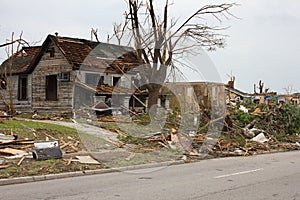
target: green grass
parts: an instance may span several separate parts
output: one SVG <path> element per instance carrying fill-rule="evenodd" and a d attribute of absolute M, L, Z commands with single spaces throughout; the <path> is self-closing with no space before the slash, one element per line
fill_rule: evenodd
<path fill-rule="evenodd" d="M 145 139 L 139 138 L 140 137 L 135 137 L 131 135 L 124 136 L 120 135 L 118 135 L 117 138 L 121 141 L 127 144 L 134 144 L 136 145 L 143 144 L 145 143 Z"/>
<path fill-rule="evenodd" d="M 118 129 L 119 128 L 116 122 L 99 122 L 101 128 L 108 129 L 106 130 L 111 130 Z"/>
<path fill-rule="evenodd" d="M 57 159 L 57 160 L 52 159 L 39 161 L 25 159 L 22 164 L 21 166 L 17 166 L 18 159 L 9 164 L 9 168 L 0 170 L 0 179 L 3 178 L 19 177 L 26 176 L 31 176 L 42 175 L 58 173 L 74 171 L 93 170 L 98 168 L 102 168 L 105 166 L 101 165 L 88 165 L 72 162 L 68 167 L 67 164 L 64 160 Z"/>
<path fill-rule="evenodd" d="M 45 123 L 28 121 L 20 120 L 6 120 L 1 122 L 0 123 L 0 133 L 10 134 L 12 130 L 14 135 L 17 135 L 19 139 L 23 139 L 27 138 L 32 139 L 36 141 L 41 140 L 45 140 L 48 135 L 50 140 L 54 139 L 63 139 L 65 142 L 75 140 L 81 141 L 81 138 L 78 133 L 76 129 L 54 124 Z M 9 167 L 5 169 L 0 169 L 0 178 L 5 178 L 26 176 L 39 175 L 67 172 L 74 171 L 91 170 L 105 167 L 102 165 L 91 165 L 81 164 L 77 162 L 73 162 L 69 165 L 67 165 L 67 162 L 61 159 L 57 159 L 43 160 L 39 161 L 32 159 L 28 159 L 26 158 L 20 166 L 16 166 L 20 159 L 15 159 L 5 160 L 5 165 L 9 165 Z M 94 145 L 107 144 L 100 138 L 94 137 L 87 134 L 81 134 L 82 138 L 89 141 L 92 141 Z M 33 146 L 32 147 L 28 147 L 27 151 L 30 152 Z M 81 147 L 81 143 L 79 146 Z"/>
<path fill-rule="evenodd" d="M 63 126 L 54 124 L 45 123 L 30 121 L 8 120 L 6 121 L 2 121 L 4 122 L 0 123 L 0 128 L 3 129 L 10 129 L 10 128 L 14 130 L 19 129 L 29 128 L 40 129 L 46 129 L 44 128 L 56 130 L 60 132 L 65 132 L 67 133 L 76 131 L 76 129 Z"/>
<path fill-rule="evenodd" d="M 152 133 L 159 131 L 161 131 L 161 129 L 159 125 L 155 123 L 153 123 L 153 126 L 148 124 L 146 125 L 134 122 L 130 123 L 126 123 L 106 122 L 100 122 L 100 127 L 108 130 L 112 130 L 112 131 L 117 129 L 122 131 L 129 135 L 136 137 L 142 137 L 147 134 Z"/>
<path fill-rule="evenodd" d="M 10 130 L 11 132 L 12 130 L 13 134 L 18 135 L 18 138 L 33 138 L 34 136 L 33 132 L 35 132 L 37 137 L 36 139 L 45 139 L 45 134 L 42 133 L 48 132 L 46 133 L 51 133 L 50 135 L 57 138 L 64 137 L 71 137 L 74 139 L 78 140 L 79 138 L 78 134 L 76 129 L 63 126 L 54 124 L 45 123 L 20 120 L 7 120 L 0 123 L 0 131 L 3 133 L 10 134 Z"/>
<path fill-rule="evenodd" d="M 97 152 L 104 149 L 108 149 L 109 147 L 113 147 L 113 144 L 97 136 L 82 132 L 79 132 L 79 135 L 82 142 L 86 149 L 92 152 Z"/>
<path fill-rule="evenodd" d="M 34 119 L 45 120 L 56 120 L 68 122 L 70 122 L 73 120 L 69 117 L 71 116 L 63 115 L 65 116 L 59 115 L 49 114 L 45 114 L 39 113 L 41 114 L 38 114 L 37 118 Z M 31 113 L 23 113 L 15 116 L 15 117 L 21 118 L 32 119 L 33 114 Z"/>
<path fill-rule="evenodd" d="M 171 150 L 163 149 L 161 150 L 148 153 L 136 153 L 134 157 L 131 160 L 127 161 L 124 157 L 120 157 L 113 160 L 108 163 L 108 166 L 119 167 L 136 165 L 153 163 L 160 162 L 170 161 L 174 160 L 178 160 L 183 154 L 178 150 Z"/>

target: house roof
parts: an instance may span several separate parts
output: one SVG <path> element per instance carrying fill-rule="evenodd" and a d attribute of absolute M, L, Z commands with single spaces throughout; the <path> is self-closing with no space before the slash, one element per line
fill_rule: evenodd
<path fill-rule="evenodd" d="M 48 38 L 53 41 L 72 66 L 74 70 L 84 70 L 102 72 L 115 73 L 119 73 L 126 72 L 135 66 L 139 65 L 137 58 L 136 58 L 134 49 L 130 47 L 123 46 L 93 41 L 82 39 L 66 37 L 62 37 L 58 36 L 48 35 L 46 42 Z"/>
<path fill-rule="evenodd" d="M 92 41 L 83 39 L 48 35 L 46 39 L 41 46 L 33 47 L 23 47 L 22 50 L 13 55 L 13 73 L 16 74 L 27 73 L 31 73 L 39 62 L 41 58 L 48 49 L 52 41 L 58 48 L 65 57 L 69 63 L 73 66 L 73 70 L 79 70 L 79 69 L 92 71 L 112 73 L 119 73 L 126 72 L 130 70 L 139 65 L 139 63 L 135 55 L 135 52 L 133 48 L 129 47 Z M 9 61 L 8 58 L 3 64 Z"/>
<path fill-rule="evenodd" d="M 226 90 L 231 93 L 233 93 L 242 97 L 249 97 L 252 96 L 235 88 L 231 88 L 227 86 L 229 85 L 224 85 L 226 86 L 225 89 Z"/>
<path fill-rule="evenodd" d="M 40 51 L 41 47 L 42 46 L 33 46 L 31 47 L 22 47 L 22 49 L 17 52 L 12 56 L 8 59 L 4 61 L 1 65 L 2 66 L 8 66 L 6 67 L 12 66 L 11 71 L 12 74 L 18 74 L 26 71 L 29 67 L 31 63 L 34 59 L 38 52 Z M 8 70 L 9 69 L 6 69 L 7 73 L 9 73 Z"/>

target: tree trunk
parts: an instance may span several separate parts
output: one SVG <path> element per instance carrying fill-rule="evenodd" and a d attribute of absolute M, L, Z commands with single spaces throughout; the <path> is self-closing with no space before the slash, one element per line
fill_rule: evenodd
<path fill-rule="evenodd" d="M 155 106 L 158 102 L 160 88 L 163 86 L 156 84 L 149 84 L 147 87 L 149 96 L 148 103 L 148 107 L 149 111 L 152 111 L 156 113 L 156 110 L 157 106 Z"/>

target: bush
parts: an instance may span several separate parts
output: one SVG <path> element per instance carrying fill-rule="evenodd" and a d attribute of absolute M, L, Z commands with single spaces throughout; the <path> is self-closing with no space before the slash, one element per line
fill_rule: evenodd
<path fill-rule="evenodd" d="M 282 122 L 284 122 L 285 126 L 287 132 L 291 134 L 300 134 L 300 109 L 299 107 L 295 105 L 286 104 L 282 106 L 281 110 L 280 108 L 281 119 L 282 117 Z"/>

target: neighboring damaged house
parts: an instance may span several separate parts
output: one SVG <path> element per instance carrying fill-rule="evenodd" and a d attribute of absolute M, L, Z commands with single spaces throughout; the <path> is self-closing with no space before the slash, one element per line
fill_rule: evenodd
<path fill-rule="evenodd" d="M 42 46 L 30 47 L 24 47 L 1 65 L 1 69 L 7 69 L 11 67 L 11 78 L 14 88 L 13 93 L 14 105 L 16 110 L 27 111 L 34 111 L 48 113 L 56 113 L 67 112 L 72 113 L 74 109 L 84 105 L 88 106 L 96 104 L 97 96 L 103 94 L 107 100 L 108 96 L 108 91 L 97 93 L 97 86 L 102 85 L 111 90 L 114 88 L 118 88 L 124 96 L 130 97 L 132 92 L 132 84 L 138 72 L 132 69 L 139 64 L 135 55 L 134 49 L 127 47 L 97 42 L 81 39 L 48 35 Z M 126 77 L 122 75 L 126 73 Z"/>
<path fill-rule="evenodd" d="M 230 80 L 226 85 L 225 83 L 226 98 L 226 102 L 227 104 L 231 102 L 242 101 L 243 101 L 247 99 L 251 99 L 251 95 L 248 94 L 239 90 L 234 87 L 234 80 Z"/>
<path fill-rule="evenodd" d="M 300 95 L 297 93 L 289 95 L 278 95 L 278 103 L 285 103 L 295 105 L 300 105 Z"/>
<path fill-rule="evenodd" d="M 10 103 L 10 94 L 12 98 L 15 108 L 19 110 L 31 110 L 32 92 L 32 87 L 31 89 L 32 81 L 32 75 L 30 71 L 30 67 L 31 63 L 41 49 L 41 46 L 36 46 L 34 47 L 23 47 L 23 48 L 1 64 L 1 69 L 0 67 L 1 75 L 1 85 L 0 92 L 1 96 L 0 103 L 1 107 L 8 107 Z"/>
<path fill-rule="evenodd" d="M 181 111 L 186 112 L 197 112 L 204 109 L 219 108 L 223 109 L 225 102 L 224 84 L 220 83 L 206 82 L 169 82 L 171 83 L 166 83 L 166 87 L 164 87 L 164 93 L 169 95 L 170 103 L 170 107 L 174 109 L 175 107 L 181 108 Z"/>

